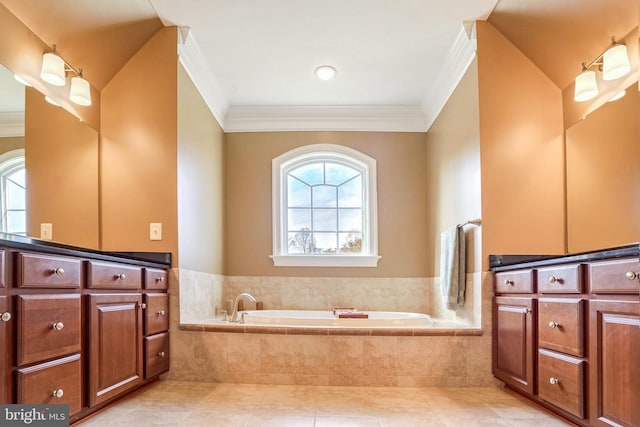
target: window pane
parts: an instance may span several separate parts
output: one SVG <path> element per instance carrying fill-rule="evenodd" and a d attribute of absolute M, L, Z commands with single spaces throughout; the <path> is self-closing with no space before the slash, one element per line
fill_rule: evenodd
<path fill-rule="evenodd" d="M 313 209 L 313 231 L 337 231 L 337 210 L 333 209 Z"/>
<path fill-rule="evenodd" d="M 361 233 L 340 233 L 339 236 L 340 253 L 362 253 L 362 237 Z"/>
<path fill-rule="evenodd" d="M 12 233 L 23 233 L 27 230 L 25 229 L 26 219 L 26 211 L 22 210 L 23 211 L 7 211 L 7 232 Z"/>
<path fill-rule="evenodd" d="M 25 189 L 22 187 L 17 185 L 13 182 L 7 180 L 6 189 L 7 192 L 6 197 L 7 209 L 26 209 L 25 202 Z"/>
<path fill-rule="evenodd" d="M 288 233 L 288 253 L 292 254 L 313 253 L 315 252 L 315 242 L 313 238 L 313 234 L 308 230 L 292 233 Z"/>
<path fill-rule="evenodd" d="M 9 175 L 8 176 L 9 179 L 15 182 L 19 185 L 26 188 L 25 171 L 24 167 Z"/>
<path fill-rule="evenodd" d="M 288 175 L 288 200 L 287 198 L 288 207 L 311 207 L 311 187 L 292 177 Z"/>
<path fill-rule="evenodd" d="M 361 175 L 353 179 L 338 187 L 338 191 L 339 207 L 362 207 L 362 177 Z"/>
<path fill-rule="evenodd" d="M 288 231 L 299 231 L 304 229 L 311 230 L 311 209 L 288 209 L 288 218 L 287 227 Z"/>
<path fill-rule="evenodd" d="M 337 237 L 336 233 L 322 233 L 314 232 L 314 239 L 319 253 L 325 254 L 335 254 L 337 250 Z"/>
<path fill-rule="evenodd" d="M 337 192 L 336 187 L 332 186 L 322 185 L 313 187 L 312 191 L 313 197 L 313 207 L 337 207 Z"/>
<path fill-rule="evenodd" d="M 359 172 L 352 168 L 344 165 L 333 163 L 326 163 L 325 167 L 326 175 L 326 184 L 339 185 L 352 178 L 359 174 Z"/>
<path fill-rule="evenodd" d="M 362 209 L 339 209 L 339 231 L 349 231 L 362 232 Z"/>
<path fill-rule="evenodd" d="M 310 185 L 315 185 L 324 184 L 324 163 L 311 163 L 313 164 L 304 165 L 288 173 L 291 175 Z"/>

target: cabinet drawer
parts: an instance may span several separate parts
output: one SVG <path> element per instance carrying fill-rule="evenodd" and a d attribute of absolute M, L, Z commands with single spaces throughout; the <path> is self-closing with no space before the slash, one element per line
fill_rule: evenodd
<path fill-rule="evenodd" d="M 80 411 L 82 404 L 82 380 L 80 355 L 76 354 L 65 358 L 34 366 L 17 370 L 17 403 L 42 404 L 69 404 L 69 414 L 71 415 Z"/>
<path fill-rule="evenodd" d="M 145 268 L 145 289 L 149 289 L 166 290 L 168 287 L 168 281 L 167 274 L 166 270 Z"/>
<path fill-rule="evenodd" d="M 526 270 L 522 270 L 496 273 L 495 278 L 495 293 L 534 293 L 534 269 L 528 269 Z"/>
<path fill-rule="evenodd" d="M 538 269 L 537 274 L 538 291 L 542 293 L 582 293 L 583 269 L 581 264 L 565 266 L 542 268 Z"/>
<path fill-rule="evenodd" d="M 162 333 L 149 337 L 145 337 L 145 378 L 149 378 L 167 371 L 169 370 L 169 333 Z"/>
<path fill-rule="evenodd" d="M 539 347 L 542 347 L 563 352 L 577 356 L 584 356 L 584 312 L 585 301 L 581 299 L 565 299 L 539 298 L 538 305 L 538 337 Z"/>
<path fill-rule="evenodd" d="M 145 335 L 152 335 L 161 332 L 167 331 L 169 327 L 169 298 L 168 294 L 146 294 L 144 297 L 144 301 L 146 305 L 145 312 L 145 318 L 144 331 Z"/>
<path fill-rule="evenodd" d="M 52 358 L 80 351 L 81 341 L 81 302 L 79 293 L 71 295 L 21 295 L 16 297 L 17 319 L 17 365 L 22 365 Z"/>
<path fill-rule="evenodd" d="M 593 293 L 600 293 L 604 294 L 609 293 L 632 294 L 636 294 L 640 293 L 640 280 L 638 280 L 637 275 L 640 271 L 640 261 L 637 257 L 632 259 L 626 259 L 600 262 L 596 262 L 589 264 L 589 277 L 590 291 Z"/>
<path fill-rule="evenodd" d="M 17 256 L 17 286 L 23 288 L 79 288 L 81 284 L 82 260 L 67 257 L 57 256 L 50 256 L 38 254 L 20 253 Z"/>
<path fill-rule="evenodd" d="M 103 262 L 91 261 L 88 264 L 88 288 L 94 288 L 117 289 L 141 289 L 142 277 L 142 269 L 138 267 L 123 264 Z"/>
<path fill-rule="evenodd" d="M 542 350 L 539 350 L 538 369 L 538 392 L 540 398 L 580 418 L 584 418 L 585 414 L 584 371 L 584 362 L 583 360 Z"/>

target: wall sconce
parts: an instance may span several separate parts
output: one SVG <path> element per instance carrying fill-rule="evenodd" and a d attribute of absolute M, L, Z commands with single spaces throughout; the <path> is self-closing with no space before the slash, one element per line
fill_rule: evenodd
<path fill-rule="evenodd" d="M 86 106 L 91 105 L 90 83 L 84 79 L 82 69 L 77 70 L 56 53 L 56 45 L 52 45 L 52 52 L 48 52 L 43 55 L 43 59 L 40 76 L 47 83 L 57 86 L 66 86 L 66 78 L 69 72 L 74 72 L 77 76 L 71 79 L 71 85 L 69 97 L 71 101 L 79 105 Z"/>
<path fill-rule="evenodd" d="M 576 77 L 575 82 L 574 101 L 579 102 L 587 101 L 595 98 L 598 94 L 598 90 L 596 78 L 596 72 L 589 69 L 595 65 L 598 65 L 598 69 L 602 72 L 602 78 L 607 81 L 617 79 L 629 73 L 631 68 L 626 45 L 617 43 L 614 36 L 612 36 L 612 45 L 605 51 L 588 64 L 582 63 L 582 72 Z"/>

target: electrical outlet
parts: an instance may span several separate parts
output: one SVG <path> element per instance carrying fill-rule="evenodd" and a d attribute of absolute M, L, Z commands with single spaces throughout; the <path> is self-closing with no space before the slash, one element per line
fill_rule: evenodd
<path fill-rule="evenodd" d="M 50 223 L 41 223 L 41 234 L 40 238 L 43 240 L 52 240 L 52 224 Z"/>
<path fill-rule="evenodd" d="M 150 223 L 150 240 L 154 241 L 155 240 L 160 241 L 158 240 L 162 240 L 162 223 Z"/>

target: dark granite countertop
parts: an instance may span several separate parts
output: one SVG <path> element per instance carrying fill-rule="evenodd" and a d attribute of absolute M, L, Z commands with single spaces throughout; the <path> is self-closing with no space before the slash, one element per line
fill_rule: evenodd
<path fill-rule="evenodd" d="M 80 257 L 106 261 L 134 263 L 138 265 L 156 268 L 171 268 L 171 253 L 167 252 L 126 252 L 102 251 L 74 246 L 52 241 L 42 240 L 24 236 L 0 232 L 0 247 L 37 251 L 47 253 Z"/>
<path fill-rule="evenodd" d="M 489 255 L 489 269 L 496 272 L 521 268 L 529 268 L 535 266 L 546 266 L 563 263 L 573 263 L 593 261 L 597 260 L 604 259 L 640 256 L 640 244 L 636 243 L 629 245 L 587 252 L 563 255 Z"/>

